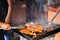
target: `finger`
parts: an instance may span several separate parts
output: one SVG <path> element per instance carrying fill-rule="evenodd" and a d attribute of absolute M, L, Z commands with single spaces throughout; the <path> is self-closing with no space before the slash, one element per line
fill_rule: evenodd
<path fill-rule="evenodd" d="M 7 30 L 11 30 L 11 27 L 9 26 L 5 29 Z"/>
<path fill-rule="evenodd" d="M 11 30 L 11 29 L 10 25 L 7 29 L 7 30 Z"/>

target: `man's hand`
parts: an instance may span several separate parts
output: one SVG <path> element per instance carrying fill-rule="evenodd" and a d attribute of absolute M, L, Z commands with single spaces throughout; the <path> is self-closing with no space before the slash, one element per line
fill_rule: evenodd
<path fill-rule="evenodd" d="M 10 25 L 5 23 L 1 23 L 1 28 L 4 30 L 11 30 L 11 26 Z"/>

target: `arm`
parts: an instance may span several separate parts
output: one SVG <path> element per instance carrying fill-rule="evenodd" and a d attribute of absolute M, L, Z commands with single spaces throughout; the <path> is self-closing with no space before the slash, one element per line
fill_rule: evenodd
<path fill-rule="evenodd" d="M 12 0 L 7 0 L 8 4 L 8 10 L 7 15 L 5 19 L 5 23 L 10 23 L 10 17 L 12 9 Z"/>
<path fill-rule="evenodd" d="M 8 4 L 8 13 L 5 20 L 6 23 L 0 22 L 0 27 L 4 30 L 11 30 L 11 26 L 8 24 L 6 24 L 10 22 L 10 16 L 12 7 L 12 3 L 11 5 L 12 1 L 11 0 L 7 0 Z"/>

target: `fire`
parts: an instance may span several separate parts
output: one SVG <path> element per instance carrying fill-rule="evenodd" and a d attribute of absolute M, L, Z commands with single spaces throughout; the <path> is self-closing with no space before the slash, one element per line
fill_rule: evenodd
<path fill-rule="evenodd" d="M 37 32 L 42 33 L 43 32 L 43 28 L 38 24 L 36 24 L 34 28 L 33 25 L 30 25 L 26 26 L 26 28 L 20 30 L 20 32 L 28 35 L 33 36 L 33 38 L 37 36 L 36 32 L 39 33 Z"/>

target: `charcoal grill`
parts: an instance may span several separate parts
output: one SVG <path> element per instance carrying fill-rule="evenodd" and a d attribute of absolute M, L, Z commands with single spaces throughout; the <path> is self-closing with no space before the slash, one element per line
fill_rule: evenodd
<path fill-rule="evenodd" d="M 27 39 L 28 40 L 39 40 L 46 37 L 57 33 L 60 32 L 60 25 L 59 24 L 55 24 L 54 28 L 55 26 L 55 29 L 49 32 L 44 32 L 44 34 L 42 35 L 36 36 L 38 37 L 32 38 L 32 37 L 22 33 L 18 30 L 20 30 L 19 27 L 16 26 L 12 27 L 12 30 L 21 36 Z M 2 29 L 1 27 L 0 29 Z M 21 27 L 20 26 L 20 28 L 21 28 Z"/>
<path fill-rule="evenodd" d="M 16 30 L 14 29 L 15 32 L 28 40 L 38 40 L 46 37 L 57 33 L 60 32 L 60 25 L 56 24 L 54 25 L 57 25 L 53 27 L 55 27 L 55 29 L 49 32 L 44 32 L 44 34 L 42 35 L 36 36 L 38 37 L 33 38 L 27 35 L 20 32 L 18 31 L 20 30 Z"/>

